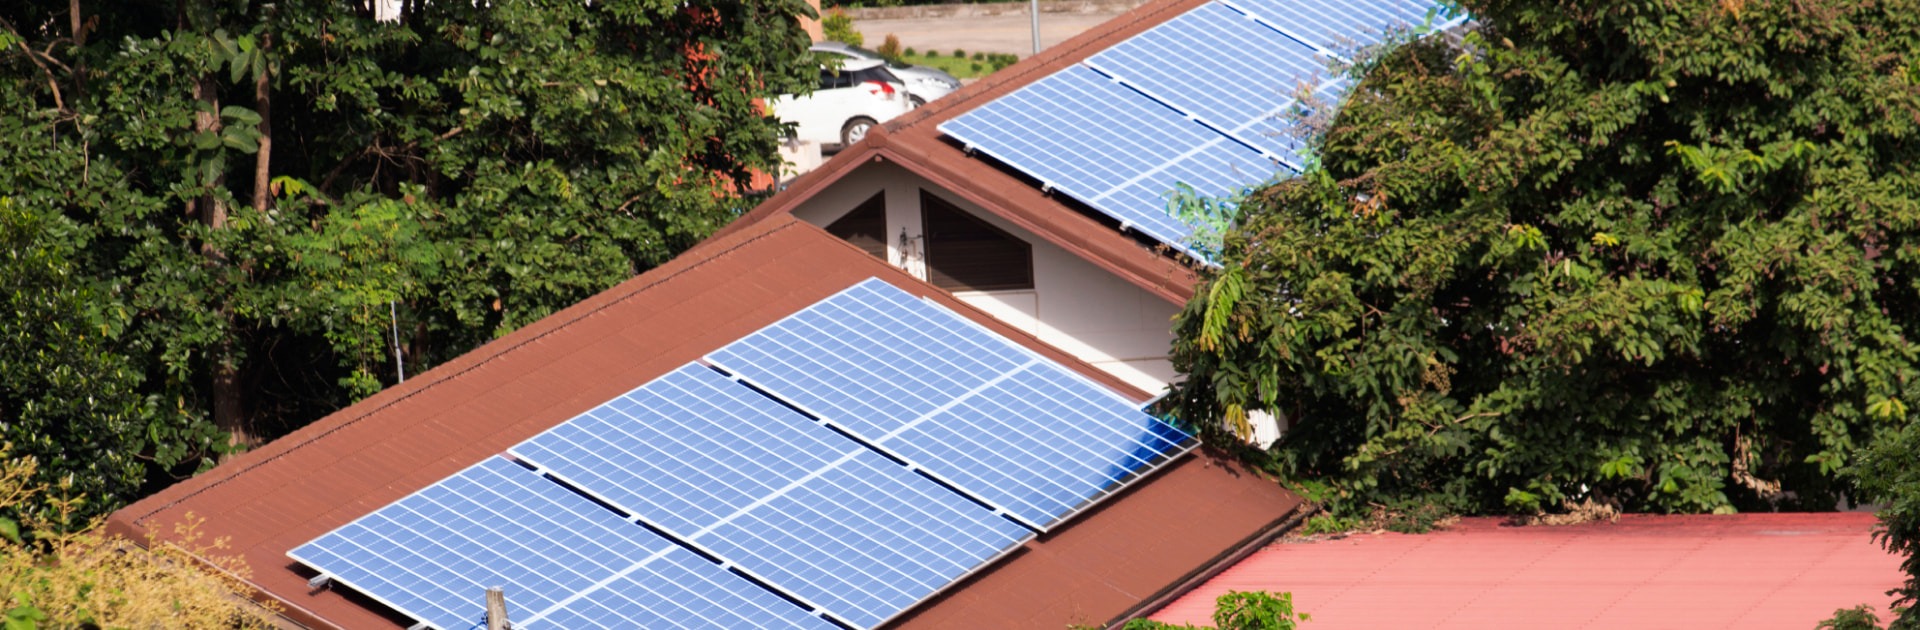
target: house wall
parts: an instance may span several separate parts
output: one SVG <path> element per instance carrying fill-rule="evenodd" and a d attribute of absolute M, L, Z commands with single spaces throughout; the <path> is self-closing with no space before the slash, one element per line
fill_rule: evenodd
<path fill-rule="evenodd" d="M 924 267 L 914 255 L 919 244 L 911 240 L 921 235 L 920 190 L 928 190 L 975 216 L 1028 243 L 1033 249 L 1034 289 L 1017 291 L 956 291 L 955 296 L 1143 390 L 1159 394 L 1176 375 L 1167 356 L 1172 338 L 1171 319 L 1180 308 L 934 185 L 904 169 L 889 163 L 870 163 L 854 171 L 799 205 L 792 214 L 815 225 L 826 226 L 880 190 L 886 195 L 889 262 L 924 277 Z M 903 230 L 909 242 L 901 242 Z"/>

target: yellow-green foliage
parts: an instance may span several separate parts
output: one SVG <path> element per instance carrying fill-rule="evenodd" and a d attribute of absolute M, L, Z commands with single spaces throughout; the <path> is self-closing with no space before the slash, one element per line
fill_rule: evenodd
<path fill-rule="evenodd" d="M 151 540 L 146 550 L 123 538 L 106 534 L 98 523 L 73 531 L 63 531 L 59 523 L 29 523 L 25 535 L 14 521 L 0 522 L 0 593 L 5 593 L 4 622 L 8 630 L 43 627 L 160 628 L 272 628 L 273 610 L 251 602 L 242 595 L 249 571 L 241 557 L 226 552 L 224 539 L 207 540 L 197 529 L 200 520 L 191 519 L 174 527 L 169 544 Z M 6 450 L 0 450 L 0 506 L 10 507 L 46 501 L 57 515 L 71 514 L 77 500 L 54 497 L 50 489 L 32 482 L 38 463 L 31 457 L 6 459 Z"/>

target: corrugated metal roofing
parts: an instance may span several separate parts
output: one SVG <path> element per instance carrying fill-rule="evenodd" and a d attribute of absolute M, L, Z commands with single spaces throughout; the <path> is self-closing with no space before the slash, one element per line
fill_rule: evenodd
<path fill-rule="evenodd" d="M 1890 598 L 1884 593 L 1901 582 L 1897 558 L 1871 541 L 1872 515 L 1861 513 L 1674 516 L 1626 515 L 1617 522 L 1555 527 L 1513 527 L 1491 518 L 1467 519 L 1454 528 L 1425 535 L 1361 534 L 1338 540 L 1275 544 L 1259 551 L 1151 616 L 1161 621 L 1209 623 L 1214 599 L 1230 590 L 1291 591 L 1297 609 L 1312 615 L 1311 630 L 1357 628 L 1717 628 L 1809 630 L 1841 608 L 1873 604 L 1884 622 Z"/>

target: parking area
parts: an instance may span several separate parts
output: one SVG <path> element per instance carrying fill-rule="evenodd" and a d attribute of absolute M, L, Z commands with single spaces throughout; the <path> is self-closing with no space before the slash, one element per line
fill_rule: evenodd
<path fill-rule="evenodd" d="M 1010 53 L 1025 58 L 1032 53 L 1032 33 L 1029 15 L 1023 11 L 1017 14 L 879 19 L 855 19 L 855 28 L 865 36 L 869 47 L 876 45 L 889 33 L 897 36 L 903 46 L 944 51 L 959 49 L 971 52 Z M 1042 48 L 1054 45 L 1118 15 L 1120 11 L 1095 13 L 1042 13 L 1040 25 Z"/>

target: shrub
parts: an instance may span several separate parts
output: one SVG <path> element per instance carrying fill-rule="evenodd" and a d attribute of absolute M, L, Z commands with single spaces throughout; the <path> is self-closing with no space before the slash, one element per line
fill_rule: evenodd
<path fill-rule="evenodd" d="M 823 35 L 827 40 L 840 42 L 856 46 L 860 46 L 865 42 L 862 34 L 853 28 L 852 18 L 840 9 L 836 8 L 827 12 L 821 21 Z"/>
<path fill-rule="evenodd" d="M 889 33 L 885 37 L 882 43 L 876 50 L 882 57 L 891 60 L 896 60 L 900 58 L 902 53 L 900 42 L 896 35 Z"/>
<path fill-rule="evenodd" d="M 904 56 L 910 57 L 914 56 L 918 54 L 915 49 L 911 47 L 904 48 Z"/>
<path fill-rule="evenodd" d="M 962 49 L 955 49 L 953 52 L 953 57 L 963 59 L 967 57 L 966 52 Z"/>

